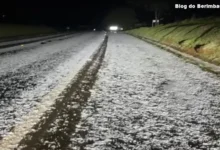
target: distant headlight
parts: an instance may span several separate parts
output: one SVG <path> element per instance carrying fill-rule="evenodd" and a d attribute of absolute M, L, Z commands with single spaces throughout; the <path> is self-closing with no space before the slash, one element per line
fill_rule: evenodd
<path fill-rule="evenodd" d="M 113 31 L 117 31 L 119 29 L 118 26 L 111 26 L 110 25 L 109 30 Z"/>

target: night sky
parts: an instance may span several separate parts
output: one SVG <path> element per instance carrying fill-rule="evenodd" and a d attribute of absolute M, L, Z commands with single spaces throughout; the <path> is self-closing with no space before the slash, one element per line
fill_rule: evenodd
<path fill-rule="evenodd" d="M 1 2 L 0 9 L 1 16 L 6 14 L 6 18 L 1 18 L 0 22 L 28 24 L 58 26 L 67 26 L 76 27 L 82 25 L 99 26 L 108 14 L 108 13 L 117 8 L 126 7 L 133 9 L 135 11 L 138 22 L 145 22 L 149 23 L 153 19 L 154 15 L 153 11 L 146 10 L 143 6 L 134 5 L 129 3 L 130 0 L 113 0 L 109 1 L 105 0 L 71 0 L 73 1 L 61 0 L 58 1 L 44 0 L 33 1 L 29 0 L 22 0 L 14 2 L 13 1 Z M 214 15 L 219 16 L 219 10 L 190 10 L 186 11 L 182 10 L 174 10 L 174 3 L 184 3 L 182 4 L 191 3 L 207 3 L 207 1 L 196 0 L 188 2 L 184 0 L 173 0 L 165 2 L 171 7 L 163 14 L 166 18 L 165 23 L 174 21 L 183 19 L 188 18 L 194 14 L 199 17 L 203 17 L 210 16 Z M 216 1 L 209 0 L 209 4 L 216 3 L 214 4 L 219 4 L 220 2 Z M 155 2 L 155 0 L 145 0 L 148 2 Z"/>
<path fill-rule="evenodd" d="M 35 1 L 27 0 L 12 2 L 5 2 L 5 4 L 0 6 L 1 8 L 0 13 L 8 16 L 4 19 L 10 22 L 41 24 L 58 25 L 89 25 L 96 25 L 101 22 L 108 12 L 112 9 L 122 6 L 126 6 L 125 1 L 121 0 L 113 0 L 107 3 L 102 0 L 77 0 L 79 1 L 71 0 L 73 1 L 62 0 L 58 1 L 42 0 Z"/>

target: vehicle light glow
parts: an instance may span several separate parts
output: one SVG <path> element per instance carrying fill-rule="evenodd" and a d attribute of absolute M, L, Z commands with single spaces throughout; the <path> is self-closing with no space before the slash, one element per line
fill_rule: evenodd
<path fill-rule="evenodd" d="M 110 29 L 112 31 L 117 31 L 118 30 L 118 26 L 110 26 L 109 30 Z"/>

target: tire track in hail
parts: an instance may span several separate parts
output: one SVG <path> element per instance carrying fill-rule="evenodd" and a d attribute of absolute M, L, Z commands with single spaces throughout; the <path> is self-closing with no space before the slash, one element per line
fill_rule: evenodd
<path fill-rule="evenodd" d="M 84 106 L 87 104 L 87 101 L 90 96 L 90 90 L 93 86 L 97 77 L 97 74 L 102 64 L 104 58 L 107 45 L 108 38 L 106 35 L 104 42 L 98 50 L 92 57 L 91 61 L 88 62 L 78 74 L 73 82 L 70 87 L 67 88 L 63 94 L 62 93 L 63 98 L 57 100 L 55 105 L 42 117 L 40 122 L 36 124 L 33 128 L 33 132 L 27 134 L 25 138 L 19 143 L 18 149 L 25 150 L 30 150 L 32 149 L 39 150 L 48 149 L 46 150 L 55 149 L 66 149 L 71 142 L 70 136 L 75 132 L 76 125 L 80 121 L 81 117 L 80 117 Z"/>

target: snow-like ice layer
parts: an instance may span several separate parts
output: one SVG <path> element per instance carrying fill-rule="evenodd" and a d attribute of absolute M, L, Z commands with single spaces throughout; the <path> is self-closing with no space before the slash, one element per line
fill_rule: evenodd
<path fill-rule="evenodd" d="M 2 106 L 0 113 L 2 118 L 0 120 L 0 128 L 5 130 L 0 130 L 0 135 L 10 139 L 10 135 L 7 134 L 10 128 L 16 124 L 19 126 L 25 125 L 29 126 L 23 131 L 27 132 L 28 128 L 31 128 L 34 123 L 36 123 L 45 110 L 49 109 L 48 107 L 55 103 L 53 102 L 71 80 L 74 76 L 85 63 L 93 53 L 97 50 L 104 38 L 104 33 L 87 33 L 74 38 L 65 40 L 65 41 L 46 47 L 42 50 L 43 49 L 38 49 L 33 51 L 25 52 L 25 54 L 19 52 L 16 56 L 19 58 L 13 61 L 12 62 L 21 60 L 30 65 L 34 61 L 38 61 L 40 62 L 48 59 L 48 63 L 45 63 L 40 66 L 37 66 L 39 72 L 33 72 L 34 68 L 30 69 L 29 74 L 39 74 L 36 80 L 36 86 L 25 91 L 22 91 L 15 99 L 11 99 L 10 105 Z M 53 88 L 54 93 L 53 96 L 49 98 L 48 102 L 42 100 L 44 95 L 48 94 Z M 38 115 L 34 114 L 35 119 L 31 120 L 31 118 L 26 117 L 30 111 L 32 113 L 37 112 Z M 45 65 L 56 65 L 50 70 L 45 72 Z M 49 59 L 52 55 L 53 64 L 48 64 L 51 63 Z M 58 52 L 59 56 L 53 56 L 54 52 Z M 23 123 L 23 119 L 28 120 L 28 124 Z M 18 133 L 16 134 L 23 135 L 26 133 L 22 132 Z M 35 108 L 41 108 L 42 106 L 42 110 L 35 110 Z M 60 83 L 61 87 L 57 89 L 57 87 Z M 58 65 L 56 62 L 61 60 L 61 61 Z M 17 138 L 21 138 L 23 136 L 17 136 Z M 20 130 L 15 129 L 17 133 Z M 66 77 L 67 81 L 63 82 Z"/>
<path fill-rule="evenodd" d="M 171 149 L 175 150 L 204 149 L 212 148 L 213 150 L 217 150 L 220 146 L 220 82 L 219 78 L 212 74 L 203 71 L 198 67 L 188 63 L 172 54 L 127 35 L 121 34 L 112 34 L 110 36 L 104 65 L 99 73 L 98 79 L 87 106 L 84 108 L 81 121 L 77 127 L 76 133 L 72 135 L 72 142 L 69 149 L 78 149 L 84 145 L 87 150 L 106 150 L 121 149 L 144 150 L 156 150 Z"/>

